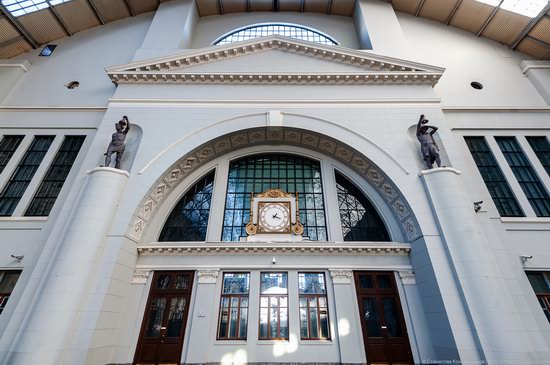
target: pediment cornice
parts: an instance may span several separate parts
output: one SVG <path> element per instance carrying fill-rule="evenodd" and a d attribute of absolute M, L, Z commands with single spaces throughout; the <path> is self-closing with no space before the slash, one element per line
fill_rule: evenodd
<path fill-rule="evenodd" d="M 214 46 L 160 58 L 146 60 L 107 68 L 107 73 L 115 85 L 137 83 L 141 84 L 226 83 L 303 84 L 428 84 L 434 86 L 442 75 L 444 68 L 383 56 L 339 46 L 325 45 L 279 36 L 268 36 L 221 46 Z M 350 66 L 350 72 L 213 72 L 193 70 L 197 66 L 231 59 L 271 50 L 287 52 Z"/>

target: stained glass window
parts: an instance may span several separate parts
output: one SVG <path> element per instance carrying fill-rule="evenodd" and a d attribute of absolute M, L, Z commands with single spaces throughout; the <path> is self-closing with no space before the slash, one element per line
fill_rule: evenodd
<path fill-rule="evenodd" d="M 288 325 L 288 286 L 287 273 L 261 273 L 260 304 L 259 329 L 259 339 L 275 339 L 284 340 L 289 338 Z"/>
<path fill-rule="evenodd" d="M 26 152 L 18 166 L 12 175 L 9 181 L 0 194 L 0 216 L 11 216 L 32 179 L 50 146 L 54 139 L 54 136 L 36 136 Z"/>
<path fill-rule="evenodd" d="M 522 211 L 504 176 L 487 143 L 484 137 L 469 137 L 464 138 L 475 162 L 500 215 L 504 217 L 520 217 L 524 216 Z"/>
<path fill-rule="evenodd" d="M 40 185 L 25 214 L 27 216 L 48 216 L 62 188 L 76 158 L 85 139 L 85 136 L 66 136 L 61 146 Z"/>
<path fill-rule="evenodd" d="M 159 241 L 204 241 L 206 237 L 212 194 L 214 183 L 214 170 L 189 189 L 176 205 L 169 216 L 161 232 Z"/>
<path fill-rule="evenodd" d="M 532 207 L 538 217 L 546 217 L 550 216 L 550 196 L 537 175 L 515 137 L 494 137 L 502 152 Z"/>
<path fill-rule="evenodd" d="M 550 143 L 546 137 L 542 136 L 538 137 L 526 137 L 527 140 L 543 166 L 550 177 Z"/>
<path fill-rule="evenodd" d="M 330 339 L 328 308 L 328 302 L 326 292 L 326 283 L 324 273 L 298 273 L 300 320 L 300 331 L 302 340 Z"/>
<path fill-rule="evenodd" d="M 291 38 L 329 45 L 337 45 L 338 43 L 328 35 L 324 34 L 319 31 L 302 26 L 289 24 L 268 23 L 270 24 L 257 24 L 243 28 L 238 29 L 222 37 L 213 43 L 217 45 L 222 45 L 240 41 L 243 41 L 269 35 L 279 35 Z"/>
<path fill-rule="evenodd" d="M 389 236 L 382 220 L 373 205 L 359 189 L 339 173 L 335 172 L 341 221 L 344 239 L 344 241 L 390 241 Z"/>
<path fill-rule="evenodd" d="M 5 136 L 0 143 L 0 173 L 2 173 L 4 169 L 17 149 L 24 137 L 25 136 L 15 135 L 13 136 Z"/>
<path fill-rule="evenodd" d="M 250 219 L 250 203 L 251 193 L 257 194 L 272 188 L 277 188 L 290 193 L 298 192 L 299 200 L 300 220 L 304 227 L 304 235 L 311 240 L 327 241 L 327 235 L 320 166 L 319 162 L 305 158 L 291 155 L 269 154 L 248 156 L 230 163 L 222 236 L 222 241 L 239 241 L 241 237 L 246 237 L 245 227 Z"/>

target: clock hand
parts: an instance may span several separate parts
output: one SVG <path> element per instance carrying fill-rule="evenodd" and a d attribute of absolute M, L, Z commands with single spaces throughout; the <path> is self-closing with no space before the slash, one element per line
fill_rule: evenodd
<path fill-rule="evenodd" d="M 276 214 L 271 217 L 273 218 L 280 219 L 282 218 L 278 217 L 278 213 L 276 213 Z"/>

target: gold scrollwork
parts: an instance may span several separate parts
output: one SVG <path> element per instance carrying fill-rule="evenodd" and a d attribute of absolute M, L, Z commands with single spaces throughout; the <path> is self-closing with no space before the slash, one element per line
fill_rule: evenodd
<path fill-rule="evenodd" d="M 251 222 L 249 222 L 246 226 L 246 233 L 249 235 L 255 235 L 257 231 L 257 226 Z"/>
<path fill-rule="evenodd" d="M 298 222 L 297 223 L 292 225 L 292 232 L 296 235 L 302 235 L 304 231 L 304 228 L 302 224 Z"/>

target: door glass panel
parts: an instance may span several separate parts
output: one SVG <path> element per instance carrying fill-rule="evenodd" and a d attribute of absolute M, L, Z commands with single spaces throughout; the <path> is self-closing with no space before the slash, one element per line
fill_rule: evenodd
<path fill-rule="evenodd" d="M 189 288 L 190 276 L 188 275 L 178 275 L 176 276 L 175 285 L 175 289 L 187 289 Z"/>
<path fill-rule="evenodd" d="M 381 289 L 390 289 L 392 288 L 391 281 L 389 275 L 377 275 L 378 288 Z"/>
<path fill-rule="evenodd" d="M 376 307 L 376 302 L 375 298 L 363 298 L 363 315 L 365 322 L 367 326 L 367 333 L 369 337 L 382 337 L 380 324 L 379 323 L 379 315 L 378 311 Z"/>
<path fill-rule="evenodd" d="M 165 289 L 169 288 L 170 276 L 169 274 L 159 274 L 157 280 L 157 289 Z"/>
<path fill-rule="evenodd" d="M 145 337 L 160 337 L 160 328 L 162 324 L 162 320 L 167 299 L 165 298 L 155 298 L 150 306 L 148 315 L 148 319 L 147 326 L 145 330 Z"/>
<path fill-rule="evenodd" d="M 166 337 L 179 337 L 181 330 L 183 322 L 183 317 L 186 305 L 186 300 L 183 296 L 178 298 L 172 298 L 170 304 L 169 319 L 168 317 L 167 330 Z"/>
<path fill-rule="evenodd" d="M 372 289 L 373 287 L 373 283 L 372 276 L 370 275 L 359 275 L 359 281 L 361 289 Z"/>
<path fill-rule="evenodd" d="M 385 323 L 387 327 L 389 337 L 402 337 L 403 335 L 397 311 L 397 307 L 396 302 L 394 298 L 383 298 L 383 307 Z"/>

